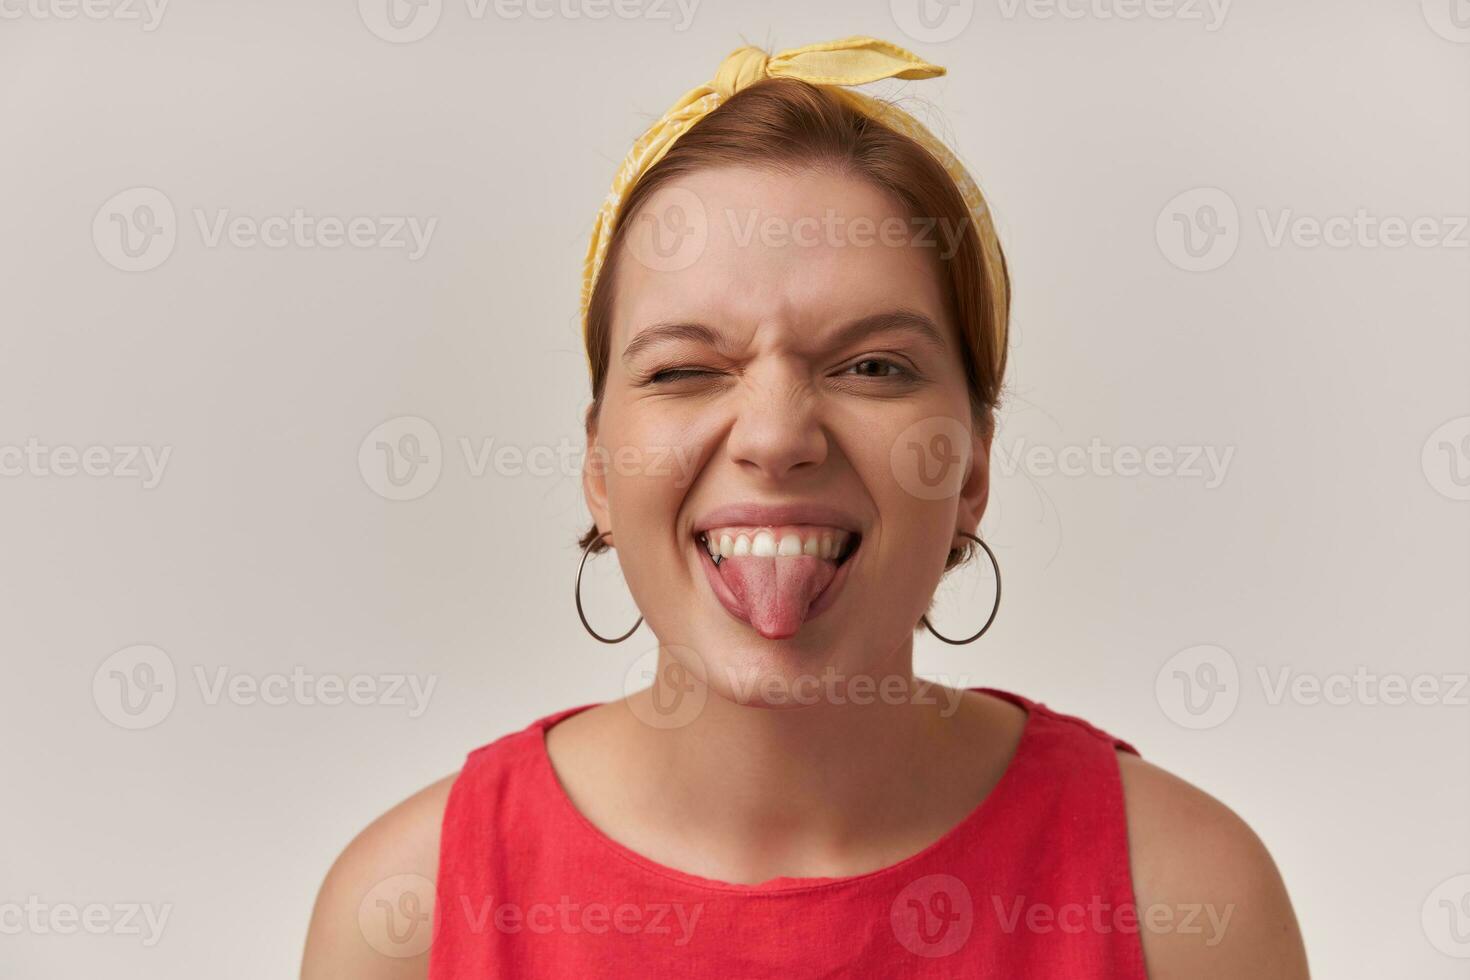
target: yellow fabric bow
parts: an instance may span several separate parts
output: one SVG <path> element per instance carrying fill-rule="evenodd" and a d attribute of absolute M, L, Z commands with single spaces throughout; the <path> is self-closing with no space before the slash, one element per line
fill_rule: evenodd
<path fill-rule="evenodd" d="M 765 78 L 784 77 L 832 87 L 861 112 L 916 140 L 941 162 L 963 195 L 975 223 L 993 285 L 1002 266 L 991 221 L 977 185 L 951 151 L 911 115 L 889 104 L 846 88 L 888 78 L 923 79 L 945 75 L 945 70 L 896 45 L 866 36 L 852 37 L 809 45 L 770 55 L 756 47 L 741 47 L 725 58 L 712 81 L 689 91 L 636 141 L 622 163 L 595 220 L 585 260 L 581 296 L 581 315 L 585 347 L 588 308 L 597 276 L 603 264 L 621 201 L 642 175 L 654 166 L 683 133 L 732 95 Z"/>

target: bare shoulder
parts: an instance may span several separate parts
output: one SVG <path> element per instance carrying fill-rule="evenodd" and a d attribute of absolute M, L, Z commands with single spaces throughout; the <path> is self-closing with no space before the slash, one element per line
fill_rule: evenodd
<path fill-rule="evenodd" d="M 1124 794 L 1133 881 L 1145 958 L 1151 980 L 1231 978 L 1247 976 L 1261 980 L 1301 980 L 1308 976 L 1307 961 L 1295 914 L 1283 881 L 1271 855 L 1254 831 L 1228 807 L 1193 785 L 1127 752 L 1118 752 Z"/>
<path fill-rule="evenodd" d="M 315 902 L 306 943 L 301 974 L 302 980 L 423 980 L 428 974 L 428 941 L 432 928 L 433 883 L 436 879 L 441 821 L 456 773 L 432 784 L 382 814 L 350 842 L 329 869 Z"/>

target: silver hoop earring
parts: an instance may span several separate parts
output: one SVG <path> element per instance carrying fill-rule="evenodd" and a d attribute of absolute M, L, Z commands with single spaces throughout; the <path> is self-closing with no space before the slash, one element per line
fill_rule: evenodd
<path fill-rule="evenodd" d="M 580 585 L 583 571 L 592 546 L 607 537 L 611 532 L 603 532 L 593 539 L 585 546 L 577 574 L 574 589 L 574 596 L 577 612 L 584 628 L 592 637 L 604 643 L 612 644 L 619 643 L 627 639 L 636 631 L 643 621 L 641 614 L 632 627 L 624 634 L 614 639 L 610 639 L 599 634 L 590 626 L 584 613 L 580 593 Z"/>
<path fill-rule="evenodd" d="M 1001 595 L 1001 576 L 997 558 L 989 546 L 977 536 L 960 530 L 958 533 L 976 542 L 987 554 L 994 569 L 996 580 L 996 588 L 995 601 L 989 617 L 977 633 L 965 639 L 952 639 L 937 632 L 927 618 L 927 614 L 921 617 L 921 620 L 930 633 L 943 642 L 953 645 L 964 645 L 975 641 L 985 634 L 993 623 L 998 612 Z"/>

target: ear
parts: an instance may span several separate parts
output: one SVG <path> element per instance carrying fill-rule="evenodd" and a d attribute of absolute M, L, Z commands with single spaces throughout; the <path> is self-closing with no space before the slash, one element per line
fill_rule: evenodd
<path fill-rule="evenodd" d="M 987 418 L 982 425 L 977 425 L 971 436 L 971 457 L 968 471 L 960 490 L 956 529 L 978 535 L 978 526 L 987 506 L 990 486 L 990 450 L 995 427 L 993 419 Z"/>
<path fill-rule="evenodd" d="M 607 503 L 606 474 L 609 462 L 606 452 L 597 440 L 597 406 L 593 405 L 587 410 L 586 423 L 587 450 L 584 456 L 582 471 L 582 482 L 585 500 L 598 530 L 604 532 L 612 528 Z"/>

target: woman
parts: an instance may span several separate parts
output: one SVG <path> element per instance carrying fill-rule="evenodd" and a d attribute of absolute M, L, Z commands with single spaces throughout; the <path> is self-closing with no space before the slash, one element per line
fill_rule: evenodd
<path fill-rule="evenodd" d="M 611 547 L 658 646 L 651 687 L 622 700 L 560 711 L 471 753 L 464 768 L 387 812 L 350 844 L 328 874 L 313 917 L 303 976 L 314 978 L 676 976 L 1306 977 L 1306 962 L 1291 905 L 1270 856 L 1248 826 L 1213 798 L 1142 760 L 1128 743 L 1015 693 L 928 684 L 912 674 L 912 644 L 943 574 L 968 558 L 995 559 L 975 534 L 987 502 L 991 440 L 1005 361 L 1009 280 L 980 192 L 951 153 L 911 117 L 848 87 L 885 77 L 929 78 L 943 71 L 884 41 L 850 38 L 774 55 L 742 47 L 635 143 L 592 233 L 582 301 L 592 388 L 584 489 L 595 524 L 582 540 L 583 558 Z"/>

